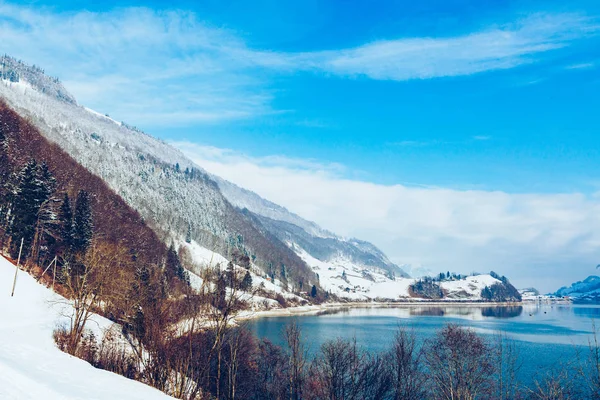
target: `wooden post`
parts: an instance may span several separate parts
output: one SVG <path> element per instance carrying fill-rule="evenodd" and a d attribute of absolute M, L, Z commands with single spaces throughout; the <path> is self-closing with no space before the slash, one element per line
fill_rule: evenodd
<path fill-rule="evenodd" d="M 56 259 L 56 255 L 55 257 L 44 270 L 42 273 L 36 280 L 39 282 L 50 268 L 52 266 Z"/>
<path fill-rule="evenodd" d="M 15 272 L 11 296 L 12 297 L 14 296 L 15 286 L 16 288 L 17 275 L 19 268 L 21 255 L 24 239 L 25 238 L 22 238 L 19 251 L 18 260 Z"/>
<path fill-rule="evenodd" d="M 53 292 L 54 290 L 54 285 L 56 274 L 56 266 L 57 258 L 55 255 L 54 262 L 53 276 L 52 287 Z"/>

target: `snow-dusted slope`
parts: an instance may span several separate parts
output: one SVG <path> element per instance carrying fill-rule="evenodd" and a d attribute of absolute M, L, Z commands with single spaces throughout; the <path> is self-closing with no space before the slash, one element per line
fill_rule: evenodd
<path fill-rule="evenodd" d="M 355 301 L 374 300 L 421 300 L 410 295 L 409 287 L 417 281 L 417 279 L 398 277 L 391 279 L 384 271 L 380 271 L 358 267 L 351 261 L 341 258 L 328 262 L 318 260 L 300 248 L 298 253 L 317 274 L 323 288 L 340 297 Z M 442 281 L 440 285 L 445 294 L 443 300 L 462 301 L 480 301 L 483 288 L 501 282 L 489 275 L 484 275 L 469 276 L 461 279 Z"/>
<path fill-rule="evenodd" d="M 143 384 L 106 371 L 96 369 L 84 361 L 62 352 L 55 346 L 52 336 L 53 329 L 65 318 L 60 308 L 51 303 L 60 297 L 37 282 L 26 273 L 19 271 L 17 285 L 14 297 L 10 297 L 15 267 L 4 258 L 0 256 L 0 399 L 46 399 L 50 400 L 85 399 L 113 400 L 118 399 L 142 399 L 146 400 L 171 398 L 159 391 Z M 100 317 L 95 317 L 92 323 L 94 328 L 110 326 L 110 321 Z"/>
<path fill-rule="evenodd" d="M 262 198 L 257 194 L 222 179 L 216 176 L 212 176 L 227 199 L 235 206 L 250 214 L 272 234 L 280 240 L 287 243 L 293 243 L 292 248 L 298 253 L 297 249 L 301 249 L 322 262 L 331 262 L 339 258 L 343 258 L 357 268 L 365 269 L 386 270 L 390 275 L 408 277 L 407 273 L 401 268 L 390 261 L 384 253 L 371 243 L 352 238 L 348 239 L 337 235 L 322 228 L 313 222 L 308 221 L 280 206 Z"/>
<path fill-rule="evenodd" d="M 280 206 L 261 197 L 257 194 L 249 190 L 240 187 L 215 175 L 211 175 L 220 188 L 225 197 L 235 206 L 241 209 L 247 209 L 252 212 L 259 215 L 273 220 L 285 222 L 297 226 L 313 236 L 321 238 L 337 238 L 338 236 L 333 233 L 323 229 L 313 222 L 308 221 Z"/>
<path fill-rule="evenodd" d="M 584 280 L 576 282 L 568 287 L 563 287 L 556 291 L 555 295 L 559 297 L 569 296 L 575 303 L 591 303 L 600 304 L 600 276 L 590 276 Z"/>

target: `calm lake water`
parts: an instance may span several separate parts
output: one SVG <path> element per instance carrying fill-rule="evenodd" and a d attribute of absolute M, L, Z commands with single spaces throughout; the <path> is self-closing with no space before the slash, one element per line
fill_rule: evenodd
<path fill-rule="evenodd" d="M 564 363 L 575 359 L 578 351 L 585 351 L 592 336 L 594 320 L 600 320 L 600 306 L 531 304 L 520 306 L 500 306 L 488 307 L 465 305 L 431 306 L 399 306 L 380 308 L 350 308 L 319 315 L 295 317 L 302 329 L 304 341 L 309 347 L 309 353 L 314 354 L 324 342 L 338 337 L 350 339 L 356 338 L 358 344 L 370 351 L 382 351 L 388 348 L 399 324 L 413 329 L 421 340 L 429 338 L 447 323 L 454 323 L 470 327 L 480 334 L 490 336 L 501 332 L 514 339 L 524 364 L 520 374 L 523 381 L 527 383 L 538 377 L 539 371 L 546 368 L 564 368 Z M 268 339 L 277 344 L 284 345 L 282 331 L 292 317 L 268 317 L 255 320 L 249 322 L 249 329 L 259 337 Z"/>

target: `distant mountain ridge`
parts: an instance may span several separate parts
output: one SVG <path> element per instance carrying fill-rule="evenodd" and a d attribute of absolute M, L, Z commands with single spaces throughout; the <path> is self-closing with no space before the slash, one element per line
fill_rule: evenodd
<path fill-rule="evenodd" d="M 572 298 L 574 303 L 600 303 L 600 277 L 593 275 L 586 278 L 585 280 L 576 282 L 569 286 L 562 287 L 555 292 L 554 294 L 559 297 L 567 296 Z"/>
<path fill-rule="evenodd" d="M 218 184 L 226 198 L 235 206 L 250 213 L 254 214 L 261 224 L 279 239 L 291 247 L 298 246 L 320 261 L 329 262 L 340 258 L 345 258 L 357 265 L 366 268 L 378 268 L 391 274 L 391 276 L 406 277 L 410 276 L 402 268 L 391 262 L 383 252 L 371 243 L 353 238 L 349 239 L 343 238 L 329 231 L 323 229 L 313 222 L 308 221 L 280 206 L 262 198 L 255 193 L 240 187 L 214 175 L 212 177 Z"/>

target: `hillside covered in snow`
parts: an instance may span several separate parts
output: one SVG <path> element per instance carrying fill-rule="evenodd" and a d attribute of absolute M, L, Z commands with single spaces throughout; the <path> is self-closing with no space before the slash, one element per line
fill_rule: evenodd
<path fill-rule="evenodd" d="M 553 294 L 557 297 L 570 297 L 574 303 L 600 304 L 600 277 L 593 275 L 586 278 L 585 280 L 576 282 L 567 287 L 566 286 L 559 289 Z"/>
<path fill-rule="evenodd" d="M 158 390 L 116 374 L 95 368 L 86 362 L 61 351 L 56 346 L 52 337 L 54 329 L 62 324 L 67 324 L 68 311 L 61 297 L 39 283 L 32 277 L 23 271 L 19 271 L 14 297 L 10 296 L 16 266 L 0 256 L 0 398 L 25 400 L 30 399 L 64 400 L 87 399 L 107 400 L 122 399 L 125 392 L 128 399 L 158 400 L 171 398 Z M 113 323 L 99 316 L 93 316 L 89 327 L 99 332 L 109 327 Z"/>

